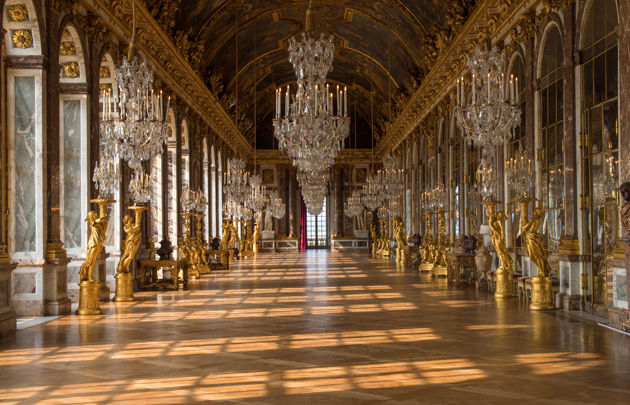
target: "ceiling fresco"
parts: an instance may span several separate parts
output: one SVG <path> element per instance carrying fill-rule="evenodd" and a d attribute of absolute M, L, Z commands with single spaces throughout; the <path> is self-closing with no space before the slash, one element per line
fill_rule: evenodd
<path fill-rule="evenodd" d="M 295 76 L 289 63 L 286 47 L 289 38 L 303 30 L 308 0 L 186 0 L 180 2 L 173 29 L 177 31 L 186 30 L 197 43 L 205 43 L 198 69 L 208 86 L 221 100 L 225 109 L 239 119 L 239 127 L 259 149 L 274 147 L 272 128 L 273 96 L 275 88 L 294 82 Z M 422 39 L 434 26 L 443 27 L 449 0 L 313 0 L 312 8 L 316 18 L 316 31 L 330 33 L 335 37 L 336 53 L 332 71 L 327 78 L 330 83 L 349 87 L 352 99 L 350 113 L 356 117 L 357 145 L 361 147 L 371 147 L 373 127 L 376 138 L 382 134 L 383 123 L 389 119 L 402 95 L 411 95 L 428 69 Z M 354 124 L 347 146 L 355 146 Z"/>

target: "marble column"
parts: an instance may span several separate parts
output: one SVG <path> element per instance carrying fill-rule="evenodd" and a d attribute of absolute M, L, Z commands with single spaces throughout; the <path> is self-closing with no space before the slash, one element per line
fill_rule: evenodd
<path fill-rule="evenodd" d="M 296 195 L 296 177 L 295 170 L 289 169 L 287 173 L 288 175 L 288 205 L 289 209 L 288 216 L 288 230 L 287 228 L 288 235 L 297 235 L 296 231 L 295 222 L 296 218 L 299 218 L 296 207 L 299 202 L 298 198 L 296 202 L 295 194 Z"/>

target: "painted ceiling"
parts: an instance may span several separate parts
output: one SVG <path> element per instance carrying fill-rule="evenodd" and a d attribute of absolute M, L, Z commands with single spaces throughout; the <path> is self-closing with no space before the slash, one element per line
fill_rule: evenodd
<path fill-rule="evenodd" d="M 226 109 L 238 116 L 240 129 L 261 149 L 274 148 L 272 121 L 275 88 L 295 82 L 295 77 L 289 62 L 286 48 L 289 38 L 303 31 L 308 0 L 185 0 L 180 3 L 174 27 L 177 31 L 185 30 L 197 41 L 205 41 L 199 69 L 209 87 L 222 101 Z M 353 120 L 351 134 L 346 146 L 372 147 L 372 122 L 376 138 L 381 135 L 383 122 L 388 119 L 401 94 L 409 95 L 414 91 L 427 68 L 423 53 L 422 38 L 434 25 L 443 26 L 448 0 L 314 0 L 312 7 L 315 17 L 316 31 L 330 33 L 334 36 L 336 52 L 332 70 L 327 81 L 333 85 L 339 84 L 350 88 L 349 109 Z"/>

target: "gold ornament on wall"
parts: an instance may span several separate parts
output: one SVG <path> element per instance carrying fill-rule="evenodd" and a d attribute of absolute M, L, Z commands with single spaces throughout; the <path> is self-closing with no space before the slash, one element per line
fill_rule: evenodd
<path fill-rule="evenodd" d="M 29 20 L 28 12 L 25 4 L 17 4 L 10 6 L 7 10 L 7 16 L 10 22 L 21 22 Z"/>
<path fill-rule="evenodd" d="M 66 63 L 62 66 L 63 72 L 63 76 L 67 78 L 75 78 L 79 77 L 80 71 L 79 65 L 75 62 L 68 62 L 70 63 Z"/>
<path fill-rule="evenodd" d="M 31 31 L 27 29 L 20 29 L 12 31 L 12 39 L 14 47 L 18 48 L 23 49 L 31 48 L 33 44 L 33 39 Z"/>
<path fill-rule="evenodd" d="M 111 72 L 109 67 L 107 66 L 102 66 L 100 67 L 99 76 L 101 78 L 110 78 L 111 76 Z"/>
<path fill-rule="evenodd" d="M 76 55 L 76 48 L 74 42 L 68 41 L 62 41 L 60 45 L 60 53 L 67 56 L 72 55 Z"/>

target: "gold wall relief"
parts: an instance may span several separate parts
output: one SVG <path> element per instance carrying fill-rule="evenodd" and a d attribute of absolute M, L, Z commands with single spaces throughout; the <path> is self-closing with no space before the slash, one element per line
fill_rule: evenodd
<path fill-rule="evenodd" d="M 62 65 L 63 77 L 70 78 L 75 78 L 79 77 L 80 71 L 79 65 L 75 62 L 69 62 Z"/>
<path fill-rule="evenodd" d="M 33 44 L 33 39 L 31 30 L 27 29 L 18 29 L 12 31 L 12 39 L 14 47 L 22 49 L 32 48 Z"/>
<path fill-rule="evenodd" d="M 7 12 L 7 17 L 10 22 L 19 22 L 28 21 L 29 17 L 27 9 L 25 4 L 16 4 L 8 7 Z"/>
<path fill-rule="evenodd" d="M 60 45 L 60 53 L 67 56 L 70 55 L 76 55 L 76 47 L 73 41 L 62 41 Z"/>
<path fill-rule="evenodd" d="M 107 66 L 102 66 L 100 67 L 99 76 L 101 78 L 110 78 L 111 76 L 111 72 L 109 67 Z"/>

